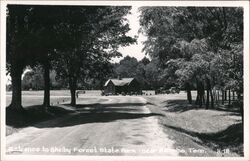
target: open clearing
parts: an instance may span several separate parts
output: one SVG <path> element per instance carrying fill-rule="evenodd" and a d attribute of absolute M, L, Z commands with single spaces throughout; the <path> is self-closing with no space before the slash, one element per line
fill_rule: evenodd
<path fill-rule="evenodd" d="M 70 99 L 69 94 L 63 91 L 52 91 L 51 97 L 54 102 L 56 107 L 70 112 L 64 113 L 58 117 L 50 118 L 41 122 L 31 123 L 20 128 L 13 128 L 12 132 L 7 135 L 7 154 L 37 154 L 102 155 L 144 155 L 183 156 L 237 156 L 242 155 L 242 145 L 239 139 L 242 134 L 241 118 L 237 113 L 224 111 L 196 109 L 186 103 L 185 99 L 186 97 L 185 93 L 165 95 L 131 96 L 100 96 L 98 91 L 86 91 L 86 94 L 81 94 L 77 100 L 77 106 L 72 107 L 68 104 Z M 26 107 L 41 104 L 43 92 L 33 92 L 29 91 L 23 94 L 23 105 Z M 7 95 L 7 105 L 10 99 Z M 6 127 L 11 129 L 11 124 Z"/>

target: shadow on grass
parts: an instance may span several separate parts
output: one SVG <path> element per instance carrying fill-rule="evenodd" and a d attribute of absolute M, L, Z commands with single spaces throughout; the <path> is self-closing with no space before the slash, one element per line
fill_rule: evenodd
<path fill-rule="evenodd" d="M 178 113 L 184 112 L 189 110 L 198 109 L 197 106 L 190 104 L 189 105 L 187 100 L 168 100 L 162 103 L 164 103 L 164 111 L 171 112 L 180 112 Z"/>
<path fill-rule="evenodd" d="M 83 112 L 136 112 L 140 113 L 142 110 L 141 108 L 137 108 L 137 106 L 145 106 L 150 103 L 116 103 L 104 104 L 97 103 L 93 104 L 79 104 L 74 106 L 76 109 L 76 111 Z M 64 105 L 67 106 L 72 107 L 71 105 L 67 104 Z M 134 108 L 129 108 L 132 107 Z"/>
<path fill-rule="evenodd" d="M 10 111 L 6 110 L 6 119 L 7 125 L 18 127 L 34 126 L 39 128 L 56 127 L 62 127 L 71 126 L 89 123 L 112 122 L 112 121 L 128 119 L 134 119 L 153 116 L 158 116 L 162 114 L 147 113 L 143 113 L 142 109 L 136 106 L 142 106 L 147 105 L 142 103 L 119 103 L 117 104 L 86 104 L 73 106 L 66 104 L 52 107 L 48 108 L 48 111 L 45 111 L 42 106 L 33 106 L 25 108 L 25 112 L 21 113 L 17 113 Z M 67 116 L 59 122 L 36 124 L 36 123 L 49 120 L 61 116 Z M 68 110 L 61 107 L 66 106 L 75 108 L 77 110 Z M 132 106 L 134 108 L 129 108 Z"/>
<path fill-rule="evenodd" d="M 104 103 L 106 104 L 98 103 L 95 103 L 91 104 L 80 104 L 73 106 L 77 108 L 92 107 L 96 107 L 100 106 L 105 108 L 108 107 L 122 107 L 137 106 L 144 106 L 148 104 L 151 104 L 149 103 L 106 103 L 108 104 Z M 69 105 L 71 104 L 66 104 Z"/>
<path fill-rule="evenodd" d="M 60 107 L 54 106 L 49 107 L 46 112 L 44 106 L 40 105 L 35 105 L 33 106 L 26 107 L 23 111 L 14 111 L 8 108 L 6 108 L 6 125 L 12 126 L 17 128 L 26 127 L 39 122 L 48 120 L 65 115 L 71 113 L 72 113 L 72 111 L 66 110 Z"/>
<path fill-rule="evenodd" d="M 178 127 L 166 125 L 164 125 L 165 127 L 170 128 L 177 131 L 191 136 L 195 142 L 199 143 L 199 144 L 204 146 L 204 144 L 211 148 L 215 151 L 220 150 L 218 149 L 223 150 L 229 148 L 231 152 L 234 152 L 242 156 L 244 155 L 243 152 L 243 128 L 242 123 L 236 123 L 221 131 L 214 133 L 199 133 L 191 131 Z M 198 138 L 198 140 L 196 139 L 194 138 Z"/>
<path fill-rule="evenodd" d="M 216 105 L 216 110 L 219 111 L 224 111 L 231 112 L 240 113 L 240 108 L 244 106 L 243 105 L 239 105 L 235 104 L 237 105 L 231 105 L 229 108 L 228 104 L 222 105 L 223 104 L 220 104 Z"/>
<path fill-rule="evenodd" d="M 156 116 L 161 115 L 159 114 L 155 114 L 151 113 L 149 114 L 135 113 L 117 112 L 106 112 L 102 113 L 102 112 L 95 113 L 89 112 L 91 113 L 79 113 L 72 115 L 69 117 L 65 119 L 58 124 L 37 124 L 33 126 L 40 128 L 57 127 L 63 127 L 79 125 L 83 124 L 94 123 L 98 123 L 113 122 L 118 120 L 122 120 L 135 119 L 147 117 Z"/>
<path fill-rule="evenodd" d="M 54 127 L 60 127 L 71 126 L 90 123 L 94 123 L 113 122 L 119 120 L 137 119 L 140 118 L 163 115 L 159 114 L 149 113 L 142 113 L 145 112 L 141 109 L 143 108 L 138 108 L 138 106 L 144 106 L 147 104 L 141 103 L 119 103 L 101 104 L 97 103 L 99 104 L 80 104 L 73 106 L 76 110 L 75 111 L 77 112 L 65 119 L 61 122 L 57 124 L 40 124 L 34 125 L 39 128 Z M 72 107 L 72 106 L 67 104 L 64 106 L 67 106 Z"/>
<path fill-rule="evenodd" d="M 175 112 L 179 113 L 184 112 L 195 109 L 195 110 L 204 109 L 205 109 L 205 107 L 199 108 L 197 105 L 193 104 L 189 104 L 187 100 L 168 100 L 164 102 L 163 101 L 164 111 L 171 112 Z M 238 106 L 233 106 L 229 107 L 226 105 L 219 105 L 215 104 L 215 108 L 209 108 L 209 110 L 224 111 L 228 112 L 232 112 L 231 115 L 241 116 L 240 115 L 240 107 Z M 204 104 L 203 106 L 205 106 Z"/>

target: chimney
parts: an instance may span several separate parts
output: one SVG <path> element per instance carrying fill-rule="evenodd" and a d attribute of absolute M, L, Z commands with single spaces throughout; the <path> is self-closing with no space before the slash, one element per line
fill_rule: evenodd
<path fill-rule="evenodd" d="M 119 74 L 117 79 L 120 80 L 121 80 L 121 78 L 120 74 Z"/>

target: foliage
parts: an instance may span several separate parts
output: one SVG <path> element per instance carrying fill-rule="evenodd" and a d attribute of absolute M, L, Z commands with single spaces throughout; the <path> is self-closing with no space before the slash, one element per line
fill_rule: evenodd
<path fill-rule="evenodd" d="M 113 70 L 114 74 L 110 76 L 115 78 L 119 77 L 123 78 L 127 77 L 131 77 L 135 78 L 140 82 L 142 89 L 155 89 L 161 85 L 159 82 L 160 80 L 160 76 L 161 72 L 159 67 L 158 66 L 158 61 L 156 60 L 151 60 L 151 62 L 148 58 L 144 57 L 142 60 L 138 61 L 137 60 L 136 58 L 128 56 L 127 56 L 123 58 L 119 63 L 113 64 Z"/>
<path fill-rule="evenodd" d="M 69 81 L 70 88 L 76 89 L 77 82 L 78 80 L 85 81 L 91 79 L 104 79 L 107 73 L 110 72 L 109 60 L 113 57 L 122 55 L 117 51 L 119 46 L 125 46 L 136 41 L 132 38 L 125 35 L 130 29 L 124 16 L 129 13 L 130 7 L 118 7 L 94 6 L 92 7 L 87 7 L 69 8 L 64 16 L 66 23 L 60 24 L 58 34 L 61 38 L 62 44 L 67 48 L 59 48 L 56 52 L 59 56 L 59 60 L 55 60 L 53 63 L 57 72 L 60 77 Z"/>
<path fill-rule="evenodd" d="M 24 75 L 22 81 L 22 89 L 25 90 L 40 90 L 44 89 L 44 80 L 43 69 L 41 65 L 38 65 L 31 68 L 30 67 L 25 70 L 27 71 Z M 55 71 L 53 69 L 50 73 L 51 87 L 53 89 L 63 89 L 67 88 L 66 82 L 58 77 Z"/>
<path fill-rule="evenodd" d="M 224 89 L 231 89 L 242 94 L 243 84 L 243 14 L 243 9 L 236 7 L 141 7 L 140 10 L 141 14 L 140 19 L 140 23 L 141 27 L 140 32 L 146 35 L 147 39 L 144 43 L 144 51 L 153 59 L 157 59 L 162 70 L 162 78 L 167 82 L 177 80 L 179 86 L 185 86 L 187 83 L 195 85 L 197 89 L 202 87 L 204 85 L 208 90 L 213 88 Z"/>
<path fill-rule="evenodd" d="M 135 71 L 136 67 L 137 69 L 138 62 L 136 58 L 128 56 L 125 57 L 120 61 L 119 65 L 115 68 L 115 72 L 117 76 L 125 77 L 127 78 L 132 77 L 136 77 L 137 73 Z"/>
<path fill-rule="evenodd" d="M 109 61 L 112 57 L 122 55 L 117 51 L 120 46 L 126 46 L 135 42 L 135 39 L 125 34 L 130 30 L 126 17 L 132 7 L 124 6 L 54 6 L 32 5 L 8 5 L 7 26 L 7 68 L 11 75 L 13 87 L 13 98 L 18 98 L 17 101 L 13 100 L 13 102 L 18 102 L 17 105 L 21 107 L 21 75 L 24 69 L 28 66 L 34 67 L 41 63 L 44 69 L 45 95 L 45 104 L 49 107 L 49 70 L 53 69 L 61 79 L 67 80 L 73 96 L 76 89 L 77 81 L 80 80 L 84 81 L 90 77 L 94 79 L 104 77 L 109 70 Z M 33 76 L 31 72 L 26 78 L 29 84 Z M 102 68 L 107 68 L 106 72 Z"/>

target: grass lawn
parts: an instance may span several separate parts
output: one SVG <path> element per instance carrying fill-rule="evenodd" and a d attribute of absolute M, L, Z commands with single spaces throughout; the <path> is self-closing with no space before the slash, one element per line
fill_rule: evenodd
<path fill-rule="evenodd" d="M 52 119 L 56 117 L 59 117 L 70 112 L 59 107 L 60 105 L 61 104 L 70 102 L 70 94 L 69 90 L 51 90 L 50 93 L 50 99 L 51 107 L 45 112 L 42 106 L 43 102 L 43 91 L 22 91 L 22 106 L 26 109 L 25 113 L 21 115 L 18 113 L 14 113 L 11 111 L 6 111 L 6 124 L 7 122 L 6 131 L 6 135 L 9 135 L 16 132 L 20 129 L 29 125 L 32 124 L 50 119 Z M 82 99 L 86 100 L 88 102 L 94 102 L 97 98 L 94 96 L 99 96 L 101 95 L 101 91 L 93 90 L 91 91 L 84 91 L 87 93 L 83 94 L 79 94 L 79 98 L 76 100 Z M 11 100 L 11 92 L 6 92 L 6 107 L 10 104 Z"/>
<path fill-rule="evenodd" d="M 185 153 L 181 153 L 182 155 L 197 156 L 197 152 L 195 155 L 189 148 L 200 149 L 205 149 L 207 156 L 223 156 L 221 155 L 230 156 L 243 156 L 243 130 L 242 126 L 241 117 L 239 113 L 235 112 L 231 112 L 212 109 L 207 110 L 203 109 L 198 109 L 193 105 L 189 105 L 184 96 L 183 92 L 182 94 L 178 95 L 169 95 L 149 96 L 145 97 L 151 105 L 147 106 L 150 108 L 151 112 L 164 115 L 165 116 L 158 116 L 160 124 L 164 127 L 165 132 L 176 141 L 175 146 L 180 149 L 185 149 Z M 225 154 L 217 152 L 220 150 L 225 150 L 226 152 L 230 151 L 230 154 L 225 153 Z M 205 156 L 202 153 L 201 156 Z"/>
<path fill-rule="evenodd" d="M 30 106 L 38 105 L 42 105 L 43 101 L 43 97 L 44 91 L 40 90 L 41 91 L 22 91 L 22 104 L 24 108 Z M 68 90 L 51 90 L 50 93 L 50 99 L 51 105 L 54 105 L 69 101 L 70 101 L 70 91 Z M 88 90 L 84 91 L 87 93 L 83 94 L 79 94 L 79 97 L 84 96 L 99 96 L 101 95 L 101 91 L 97 90 Z M 8 106 L 10 104 L 11 100 L 11 92 L 6 92 L 6 106 Z"/>

